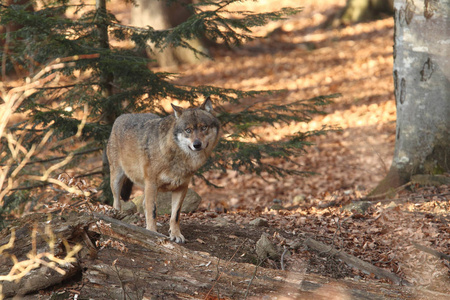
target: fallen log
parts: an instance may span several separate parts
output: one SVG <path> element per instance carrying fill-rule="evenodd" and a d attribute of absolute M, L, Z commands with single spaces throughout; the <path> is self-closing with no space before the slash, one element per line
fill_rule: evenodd
<path fill-rule="evenodd" d="M 352 267 L 360 270 L 368 274 L 373 274 L 379 278 L 383 278 L 391 280 L 394 283 L 398 285 L 410 285 L 410 283 L 404 279 L 401 278 L 389 271 L 375 266 L 341 250 L 338 250 L 330 246 L 317 241 L 311 238 L 307 238 L 303 244 L 314 250 L 328 256 L 335 257 L 341 260 L 347 264 Z"/>
<path fill-rule="evenodd" d="M 14 281 L 6 281 L 2 282 L 2 292 L 5 297 L 10 297 L 18 295 L 20 296 L 42 290 L 49 287 L 54 286 L 72 277 L 80 272 L 79 264 L 70 264 L 70 263 L 59 268 L 64 271 L 63 273 L 57 272 L 53 268 L 44 266 L 33 270 L 28 273 L 22 280 Z"/>
<path fill-rule="evenodd" d="M 440 259 L 444 259 L 450 261 L 450 255 L 440 252 L 425 246 L 419 244 L 413 241 L 412 243 L 414 247 L 421 251 L 425 252 L 434 256 Z"/>
<path fill-rule="evenodd" d="M 32 220 L 19 220 L 16 232 L 17 238 L 13 247 L 3 251 L 1 258 L 3 263 L 0 267 L 0 275 L 8 274 L 13 264 L 10 258 L 13 254 L 19 261 L 26 258 L 28 253 L 34 249 L 39 253 L 43 251 L 52 252 L 48 241 L 53 240 L 54 255 L 62 259 L 67 253 L 65 243 L 73 245 L 81 244 L 83 248 L 77 255 L 74 272 L 80 275 L 73 279 L 76 287 L 79 281 L 82 287 L 77 290 L 69 285 L 68 289 L 71 293 L 76 292 L 79 298 L 106 299 L 153 299 L 205 299 L 205 297 L 223 299 L 260 299 L 264 296 L 275 297 L 284 296 L 301 299 L 334 296 L 340 298 L 365 299 L 406 298 L 411 296 L 412 291 L 407 288 L 378 283 L 369 283 L 347 279 L 341 280 L 333 280 L 319 275 L 291 272 L 264 268 L 249 264 L 220 259 L 208 253 L 192 251 L 182 246 L 171 242 L 163 235 L 134 226 L 104 215 L 79 212 L 71 212 L 61 216 L 54 215 L 50 221 L 44 216 L 35 215 Z M 53 272 L 46 272 L 48 266 L 41 265 L 33 271 L 40 275 L 41 285 L 34 285 L 32 272 L 21 279 L 21 284 L 31 288 L 23 289 L 10 287 L 6 281 L 0 282 L 3 287 L 3 294 L 10 296 L 41 291 L 40 298 L 45 299 L 43 295 L 51 296 L 51 290 L 42 293 L 45 288 L 60 281 Z M 12 227 L 0 232 L 0 248 L 11 240 Z M 66 270 L 68 276 L 72 275 L 71 270 Z"/>

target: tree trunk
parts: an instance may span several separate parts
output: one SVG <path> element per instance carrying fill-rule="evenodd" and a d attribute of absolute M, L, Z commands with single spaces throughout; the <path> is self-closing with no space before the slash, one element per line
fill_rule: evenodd
<path fill-rule="evenodd" d="M 403 184 L 409 181 L 412 175 L 419 174 L 437 174 L 450 171 L 450 32 L 450 0 L 398 0 L 394 1 L 395 13 L 394 81 L 397 110 L 396 143 L 394 156 L 391 168 L 387 176 L 371 194 L 377 194 L 385 192 L 392 188 Z"/>
<path fill-rule="evenodd" d="M 96 0 L 96 7 L 98 16 L 101 21 L 98 27 L 98 34 L 100 47 L 106 49 L 110 49 L 109 39 L 108 32 L 108 25 L 106 20 L 107 14 L 106 4 L 106 0 Z M 102 69 L 100 77 L 100 85 L 102 96 L 106 98 L 111 96 L 113 94 L 112 89 L 113 74 L 110 72 Z M 117 116 L 112 115 L 108 113 L 102 117 L 108 124 L 112 124 Z"/>
<path fill-rule="evenodd" d="M 110 49 L 108 30 L 107 17 L 106 0 L 96 0 L 96 5 L 97 13 L 101 21 L 97 28 L 98 32 L 100 48 Z M 103 193 L 102 197 L 104 202 L 112 203 L 112 193 L 110 189 L 110 174 L 109 165 L 106 154 L 106 143 L 103 144 L 102 165 L 103 181 L 101 187 Z M 101 70 L 99 87 L 100 86 L 102 97 L 107 98 L 113 95 L 113 83 L 114 77 L 112 73 L 106 70 L 106 65 L 103 70 Z M 103 109 L 102 120 L 111 126 L 118 116 L 109 109 L 106 104 Z"/>
<path fill-rule="evenodd" d="M 1 80 L 6 81 L 8 75 L 12 73 L 12 69 L 10 70 L 7 69 L 7 62 L 11 63 L 12 67 L 17 75 L 21 75 L 25 76 L 29 72 L 24 72 L 23 66 L 16 62 L 14 60 L 10 55 L 13 51 L 15 39 L 10 37 L 11 33 L 20 29 L 24 26 L 13 22 L 9 22 L 8 24 L 4 25 L 0 25 L 0 40 L 1 64 Z M 24 6 L 26 11 L 33 12 L 34 10 L 32 3 L 28 0 L 6 0 L 6 6 Z M 1 37 L 5 33 L 5 38 Z"/>
<path fill-rule="evenodd" d="M 347 3 L 340 20 L 344 23 L 352 23 L 365 21 L 370 20 L 376 17 L 381 13 L 388 14 L 393 14 L 393 0 L 347 0 Z"/>
<path fill-rule="evenodd" d="M 191 4 L 193 0 L 184 0 L 176 1 L 170 4 L 166 1 L 154 0 L 136 0 L 137 5 L 132 7 L 132 19 L 131 23 L 135 26 L 142 27 L 150 26 L 156 30 L 162 30 L 172 28 L 186 21 L 192 14 L 187 5 Z M 202 58 L 195 55 L 191 50 L 180 47 L 175 48 L 171 47 L 167 47 L 165 50 L 155 49 L 150 43 L 149 45 L 147 53 L 149 57 L 155 58 L 160 66 L 174 66 L 183 63 L 196 63 Z M 196 49 L 203 52 L 207 52 L 199 39 L 194 39 L 189 41 L 190 45 Z"/>

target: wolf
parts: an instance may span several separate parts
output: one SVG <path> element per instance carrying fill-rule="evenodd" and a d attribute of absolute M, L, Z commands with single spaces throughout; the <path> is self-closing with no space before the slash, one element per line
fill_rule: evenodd
<path fill-rule="evenodd" d="M 156 198 L 158 192 L 172 191 L 172 208 L 170 222 L 170 239 L 178 243 L 184 243 L 185 239 L 180 230 L 180 210 L 187 191 L 189 182 L 194 174 L 208 159 L 219 140 L 220 124 L 217 118 L 213 114 L 212 100 L 208 97 L 199 107 L 184 109 L 171 103 L 174 113 L 166 117 L 162 118 L 150 113 L 134 114 L 124 114 L 118 117 L 113 125 L 112 130 L 107 146 L 107 153 L 110 169 L 110 181 L 114 202 L 114 209 L 121 210 L 120 196 L 126 201 L 130 197 L 132 185 L 136 184 L 144 188 L 144 197 L 146 229 L 157 232 L 156 219 Z"/>

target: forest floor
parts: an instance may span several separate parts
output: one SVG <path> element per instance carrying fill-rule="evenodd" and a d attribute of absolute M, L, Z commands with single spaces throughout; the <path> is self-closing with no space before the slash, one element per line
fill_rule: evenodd
<path fill-rule="evenodd" d="M 304 9 L 300 14 L 258 29 L 257 33 L 268 37 L 250 42 L 236 49 L 210 49 L 214 60 L 179 67 L 176 83 L 194 85 L 207 85 L 244 90 L 265 89 L 286 89 L 282 96 L 275 95 L 273 101 L 282 103 L 336 93 L 343 94 L 326 108 L 327 115 L 314 117 L 309 123 L 283 125 L 255 129 L 263 139 L 278 140 L 297 131 L 318 130 L 324 125 L 338 126 L 343 130 L 313 139 L 314 144 L 305 155 L 294 160 L 306 171 L 314 171 L 317 176 L 274 178 L 270 176 L 240 175 L 231 171 L 225 174 L 216 172 L 205 174 L 209 181 L 224 188 L 215 190 L 197 178 L 193 189 L 202 196 L 202 204 L 198 212 L 182 215 L 182 231 L 187 239 L 186 248 L 211 254 L 225 261 L 260 263 L 255 252 L 255 245 L 262 233 L 267 233 L 278 252 L 285 256 L 264 260 L 262 267 L 281 269 L 304 274 L 315 273 L 334 279 L 347 278 L 365 281 L 390 282 L 349 266 L 335 258 L 321 256 L 301 244 L 306 238 L 310 237 L 393 273 L 423 290 L 413 297 L 419 299 L 429 297 L 447 299 L 450 295 L 449 262 L 420 250 L 420 245 L 450 255 L 450 185 L 426 186 L 414 182 L 383 197 L 365 201 L 366 207 L 357 205 L 386 174 L 392 161 L 395 139 L 395 106 L 393 76 L 393 45 L 394 23 L 392 17 L 343 27 L 329 27 L 329 21 L 345 6 L 345 0 L 305 0 L 300 2 Z M 284 6 L 297 6 L 299 1 L 268 1 L 240 5 L 244 8 L 259 11 L 272 10 Z M 167 234 L 169 216 L 160 216 L 161 232 Z M 130 14 L 118 5 L 118 19 L 127 22 Z M 82 290 L 83 284 L 70 286 L 73 295 Z M 286 161 L 273 161 L 279 166 L 295 167 Z M 263 219 L 259 227 L 249 223 L 257 218 Z M 138 225 L 144 226 L 144 217 L 139 215 Z"/>

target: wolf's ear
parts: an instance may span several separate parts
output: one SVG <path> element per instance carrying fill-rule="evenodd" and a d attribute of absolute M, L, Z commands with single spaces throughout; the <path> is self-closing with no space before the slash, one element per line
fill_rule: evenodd
<path fill-rule="evenodd" d="M 173 104 L 171 104 L 172 107 L 174 111 L 174 114 L 177 119 L 181 116 L 183 112 L 183 108 L 175 105 Z"/>
<path fill-rule="evenodd" d="M 213 109 L 212 102 L 209 96 L 205 99 L 205 100 L 200 107 L 200 109 L 205 110 L 210 113 L 213 113 Z"/>

